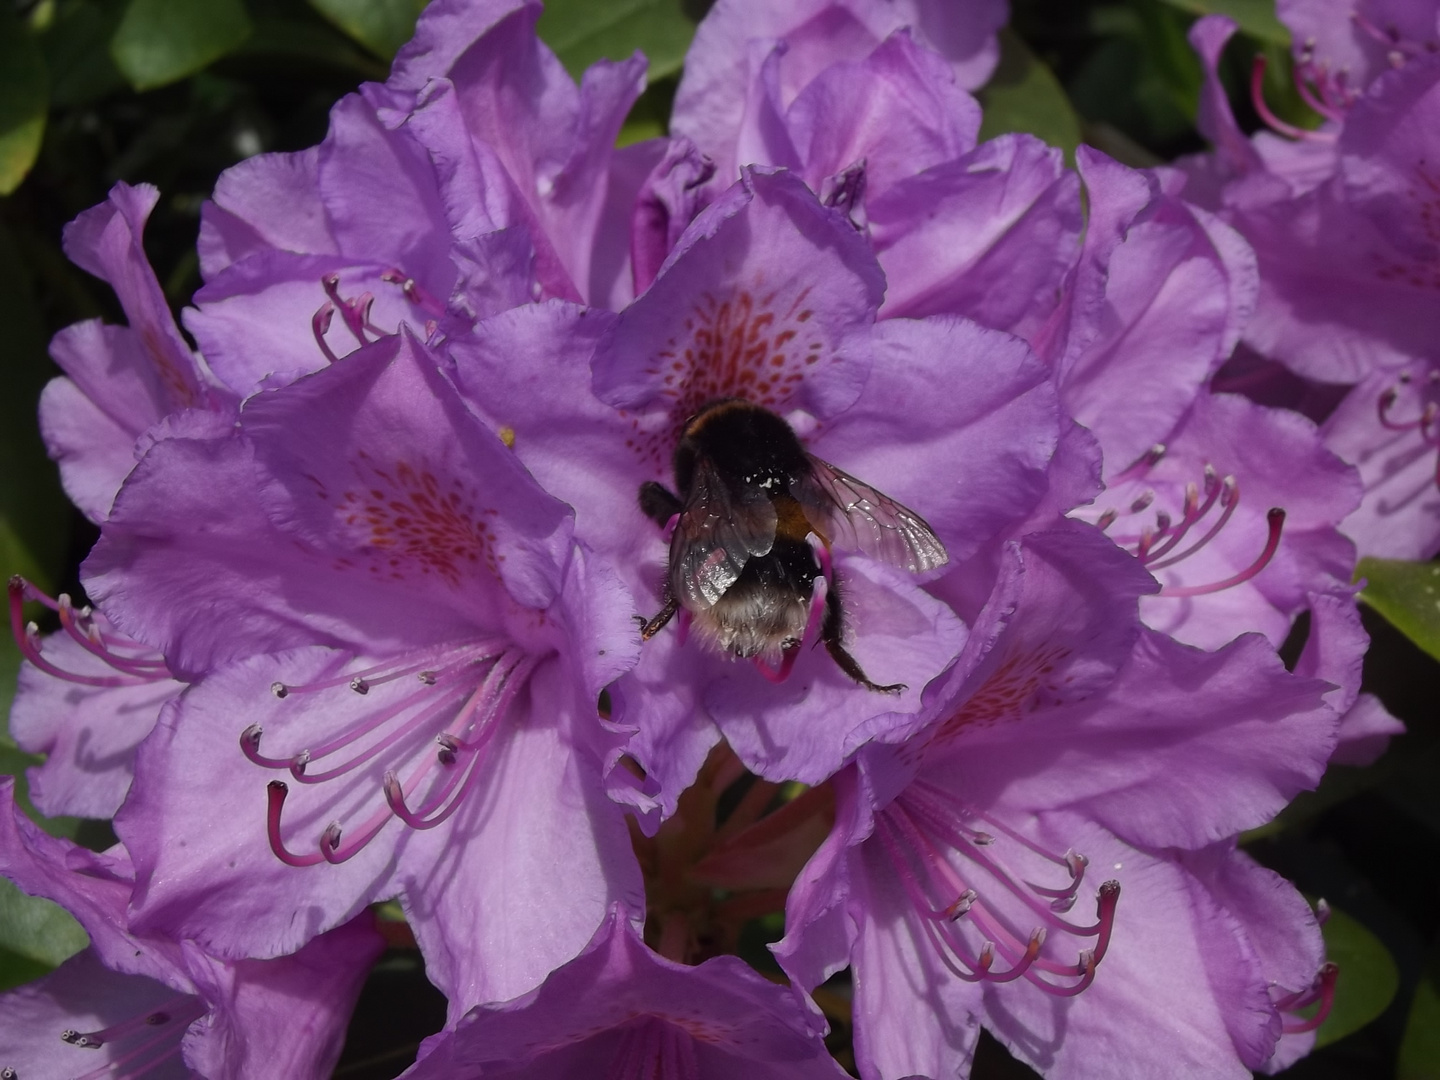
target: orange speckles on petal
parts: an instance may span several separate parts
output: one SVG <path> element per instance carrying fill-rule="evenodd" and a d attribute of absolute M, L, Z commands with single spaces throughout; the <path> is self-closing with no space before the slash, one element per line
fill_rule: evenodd
<path fill-rule="evenodd" d="M 380 467 L 363 451 L 354 467 L 365 488 L 362 494 L 347 490 L 337 506 L 342 522 L 353 529 L 360 555 L 370 555 L 369 572 L 401 580 L 434 576 L 457 588 L 468 568 L 483 563 L 492 574 L 496 573 L 495 535 L 484 519 L 496 512 L 482 505 L 472 487 L 460 480 L 441 481 L 432 469 L 402 461 L 387 470 Z"/>
<path fill-rule="evenodd" d="M 669 400 L 668 421 L 660 430 L 644 430 L 637 420 L 637 449 L 657 467 L 667 460 L 684 422 L 708 401 L 736 395 L 776 409 L 785 405 L 802 379 L 801 365 L 812 366 L 831 348 L 817 327 L 804 327 L 814 310 L 802 307 L 809 288 L 792 297 L 781 297 L 778 292 L 742 289 L 720 296 L 708 293 L 700 297 L 681 324 L 681 329 L 654 358 L 662 397 Z"/>

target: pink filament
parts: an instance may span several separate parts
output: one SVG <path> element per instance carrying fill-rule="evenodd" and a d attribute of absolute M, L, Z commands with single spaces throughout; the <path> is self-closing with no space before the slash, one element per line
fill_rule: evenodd
<path fill-rule="evenodd" d="M 268 785 L 267 835 L 273 852 L 282 862 L 295 867 L 346 862 L 366 846 L 393 816 L 415 829 L 431 829 L 449 818 L 470 793 L 503 719 L 540 661 L 530 656 L 494 658 L 486 642 L 474 654 L 434 672 L 413 661 L 399 667 L 379 666 L 359 675 L 330 676 L 297 690 L 348 686 L 366 693 L 369 686 L 418 672 L 425 687 L 367 717 L 347 731 L 314 750 L 303 750 L 288 758 L 267 757 L 259 752 L 261 728 L 254 724 L 241 734 L 240 745 L 248 760 L 266 769 L 287 770 L 300 783 L 318 784 L 348 773 L 435 724 L 442 715 L 453 714 L 436 738 L 440 748 L 409 775 L 403 785 L 394 770 L 387 770 L 380 784 L 386 801 L 356 826 L 344 830 L 338 820 L 325 827 L 318 840 L 318 852 L 297 854 L 285 847 L 280 824 L 289 785 L 276 779 Z M 350 746 L 407 713 L 413 714 L 343 763 L 319 774 L 308 771 L 313 762 Z M 410 809 L 407 800 L 439 765 L 451 771 L 418 811 Z M 446 686 L 437 691 L 428 689 L 438 681 L 447 681 L 470 667 L 494 660 L 480 684 Z M 453 660 L 463 650 L 450 650 L 446 655 Z M 364 676 L 384 672 L 369 684 Z M 453 768 L 464 757 L 463 767 Z"/>
<path fill-rule="evenodd" d="M 1334 990 L 1339 971 L 1338 964 L 1328 962 L 1321 967 L 1311 988 L 1298 994 L 1290 996 L 1276 1003 L 1276 1008 L 1283 1012 L 1292 1012 L 1320 1001 L 1320 1007 L 1311 1018 L 1297 1020 L 1288 1020 L 1283 1023 L 1283 1031 L 1287 1034 L 1297 1034 L 1315 1030 L 1326 1020 L 1333 1006 Z"/>
<path fill-rule="evenodd" d="M 206 1009 L 199 998 L 181 998 L 180 1007 L 168 1012 L 152 1012 L 135 1020 L 93 1033 L 83 1034 L 67 1032 L 61 1037 L 73 1046 L 96 1048 L 138 1030 L 152 1026 L 158 1029 L 154 1034 L 131 1047 L 122 1055 L 111 1059 L 95 1069 L 78 1076 L 73 1080 L 95 1080 L 142 1076 L 179 1052 L 184 1032 L 192 1022 L 205 1014 Z M 158 1056 L 152 1052 L 168 1040 L 173 1044 Z M 154 1024 L 149 1023 L 150 1017 L 164 1016 L 164 1020 Z M 132 1064 L 136 1066 L 117 1073 L 118 1068 Z M 99 1038 L 98 1042 L 81 1042 L 77 1040 Z"/>
<path fill-rule="evenodd" d="M 957 818 L 973 816 L 932 785 L 919 780 L 881 814 L 876 831 L 920 920 L 921 928 L 944 964 L 956 977 L 968 982 L 1007 982 L 1022 978 L 1053 995 L 1069 996 L 1087 987 L 1108 946 L 1120 887 L 1114 882 L 1106 882 L 1097 893 L 1097 922 L 1083 928 L 1057 916 L 1077 888 L 1086 862 L 1072 853 L 1060 858 L 1022 839 L 1023 846 L 1067 870 L 1073 881 L 1067 889 L 1036 890 L 1018 879 L 987 852 L 995 837 L 963 826 Z M 945 853 L 944 846 L 965 857 L 1036 915 L 1039 924 L 1026 935 L 963 878 Z M 1075 965 L 1062 964 L 1041 955 L 1050 930 L 1096 939 L 1094 947 L 1081 950 Z M 978 954 L 967 945 L 957 926 L 963 918 L 985 937 Z M 938 907 L 926 894 L 935 891 L 957 899 Z M 1049 906 L 1026 894 L 1027 889 L 1058 900 Z M 1053 983 L 1041 974 L 1079 980 L 1070 985 Z M 1004 959 L 1006 967 L 995 968 L 997 954 Z M 1006 827 L 996 826 L 1008 837 L 1015 833 Z M 939 837 L 944 847 L 938 846 L 930 836 Z"/>
<path fill-rule="evenodd" d="M 12 634 L 23 656 L 36 668 L 56 678 L 81 685 L 103 688 L 138 686 L 169 679 L 170 674 L 162 659 L 155 653 L 152 657 L 128 656 L 114 651 L 103 643 L 98 628 L 91 624 L 92 637 L 77 626 L 70 600 L 64 595 L 56 602 L 17 575 L 10 578 L 8 585 L 9 610 Z M 69 636 L 121 674 L 110 676 L 83 675 L 60 668 L 44 658 L 37 625 L 24 621 L 23 606 L 27 599 L 40 602 L 59 613 L 62 625 Z M 127 640 L 124 645 L 133 649 L 144 648 Z"/>
<path fill-rule="evenodd" d="M 1301 128 L 1283 121 L 1271 111 L 1263 96 L 1263 80 L 1266 68 L 1266 59 L 1263 53 L 1256 55 L 1252 69 L 1250 90 L 1253 104 L 1260 117 L 1272 130 L 1294 139 L 1303 141 L 1334 142 L 1337 136 L 1332 132 L 1319 132 Z"/>
<path fill-rule="evenodd" d="M 1198 586 L 1164 586 L 1158 595 L 1169 597 L 1186 597 L 1210 594 L 1228 589 L 1250 580 L 1262 571 L 1273 557 L 1279 545 L 1285 519 L 1285 511 L 1280 508 L 1271 508 L 1267 513 L 1268 536 L 1265 546 L 1259 557 L 1248 567 L 1234 575 L 1221 581 Z"/>

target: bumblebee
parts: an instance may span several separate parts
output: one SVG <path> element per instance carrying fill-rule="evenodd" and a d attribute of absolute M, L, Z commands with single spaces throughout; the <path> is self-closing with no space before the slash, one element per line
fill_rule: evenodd
<path fill-rule="evenodd" d="M 926 522 L 911 510 L 807 452 L 789 423 L 768 409 L 741 399 L 725 398 L 708 403 L 686 422 L 672 462 L 677 495 L 654 481 L 641 485 L 638 501 L 643 512 L 668 532 L 670 545 L 664 607 L 641 629 L 644 640 L 655 636 L 679 611 L 682 633 L 692 628 L 705 643 L 736 657 L 751 659 L 764 675 L 778 682 L 789 676 L 802 642 L 818 628 L 829 654 L 846 674 L 869 690 L 897 693 L 904 684 L 881 685 L 871 681 L 845 648 L 841 584 L 832 566 L 831 547 L 857 551 L 917 574 L 945 564 L 949 555 Z"/>

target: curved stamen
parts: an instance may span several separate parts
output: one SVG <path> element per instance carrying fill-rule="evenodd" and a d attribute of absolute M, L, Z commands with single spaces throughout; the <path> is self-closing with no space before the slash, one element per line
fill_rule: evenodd
<path fill-rule="evenodd" d="M 387 283 L 399 285 L 403 294 L 413 304 L 434 317 L 442 317 L 445 313 L 444 305 L 422 288 L 414 278 L 406 275 L 398 269 L 393 268 L 381 273 L 380 278 Z"/>
<path fill-rule="evenodd" d="M 78 615 L 68 594 L 60 594 L 57 607 L 62 628 L 78 644 L 110 666 L 126 673 L 142 677 L 170 678 L 166 662 L 152 653 L 150 657 L 125 655 L 117 651 L 115 645 L 106 642 L 99 626 L 88 609 Z M 144 648 L 131 642 L 130 648 Z"/>
<path fill-rule="evenodd" d="M 481 641 L 415 660 L 379 665 L 358 674 L 329 672 L 315 683 L 292 687 L 279 683 L 278 697 L 286 697 L 290 691 L 341 688 L 368 695 L 370 686 L 417 674 L 424 687 L 370 713 L 345 731 L 317 747 L 304 749 L 288 758 L 269 757 L 259 752 L 262 728 L 254 723 L 240 735 L 241 750 L 250 761 L 265 768 L 290 771 L 292 778 L 304 784 L 318 784 L 343 776 L 429 731 L 439 745 L 402 783 L 396 770 L 386 770 L 380 786 L 386 800 L 358 825 L 345 826 L 334 820 L 320 832 L 317 853 L 298 855 L 286 848 L 281 837 L 280 816 L 289 787 L 282 781 L 270 782 L 267 833 L 274 853 L 290 866 L 345 862 L 364 849 L 394 816 L 415 829 L 430 829 L 450 818 L 473 789 L 503 720 L 542 659 L 514 652 L 494 655 L 494 642 Z M 388 724 L 391 729 L 340 764 L 321 772 L 311 771 L 314 763 L 382 730 Z M 412 810 L 407 800 L 442 766 L 448 773 L 418 810 Z M 464 673 L 489 662 L 489 668 L 476 683 L 464 678 Z M 407 749 L 404 757 L 412 759 L 415 751 Z M 440 669 L 428 666 L 442 660 Z"/>
<path fill-rule="evenodd" d="M 1292 1012 L 1318 1002 L 1320 1006 L 1316 1013 L 1308 1019 L 1290 1020 L 1283 1021 L 1282 1030 L 1287 1034 L 1297 1034 L 1315 1030 L 1326 1020 L 1333 1006 L 1334 990 L 1339 971 L 1338 965 L 1328 961 L 1320 969 L 1313 984 L 1309 989 L 1298 994 L 1290 995 L 1275 1003 L 1277 1009 L 1283 1012 Z"/>
<path fill-rule="evenodd" d="M 1308 84 L 1306 78 L 1302 76 L 1301 69 L 1297 67 L 1296 76 L 1293 81 L 1297 91 L 1304 102 L 1319 115 L 1333 122 L 1340 122 L 1345 118 L 1346 112 L 1328 100 L 1322 101 L 1314 92 Z"/>
<path fill-rule="evenodd" d="M 1232 576 L 1221 581 L 1199 586 L 1164 586 L 1157 595 L 1171 597 L 1185 597 L 1205 595 L 1225 590 L 1248 581 L 1261 572 L 1274 556 L 1279 545 L 1286 515 L 1282 508 L 1271 508 L 1267 513 L 1268 534 L 1266 544 L 1259 557 L 1247 568 Z"/>
<path fill-rule="evenodd" d="M 1167 452 L 1167 446 L 1162 443 L 1156 443 L 1129 467 L 1109 481 L 1109 486 L 1113 487 L 1130 480 L 1136 479 L 1147 472 L 1162 460 Z"/>
<path fill-rule="evenodd" d="M 344 299 L 339 292 L 339 274 L 333 272 L 323 276 L 321 280 L 322 286 L 327 296 L 341 316 L 347 328 L 362 347 L 370 342 L 364 334 L 364 327 L 368 317 L 369 307 L 374 298 L 370 293 L 364 293 L 354 301 Z"/>
<path fill-rule="evenodd" d="M 289 787 L 282 781 L 273 779 L 267 786 L 267 835 L 272 851 L 282 862 L 294 867 L 303 867 L 315 865 L 323 861 L 325 857 L 318 853 L 303 855 L 295 855 L 287 849 L 281 837 L 280 826 L 281 816 Z"/>
<path fill-rule="evenodd" d="M 12 635 L 23 655 L 33 666 L 51 676 L 73 683 L 100 688 L 139 686 L 170 679 L 170 671 L 159 654 L 127 639 L 111 643 L 106 642 L 96 621 L 98 617 L 88 610 L 77 614 L 68 595 L 52 599 L 17 574 L 8 581 L 9 610 Z M 42 655 L 42 644 L 38 625 L 24 620 L 23 605 L 28 600 L 38 602 L 58 613 L 62 627 L 68 636 L 120 674 L 113 676 L 87 675 L 69 671 L 52 663 Z M 129 655 L 115 651 L 117 646 L 137 651 L 138 655 Z"/>
<path fill-rule="evenodd" d="M 325 336 L 331 326 L 335 309 L 334 303 L 328 300 L 312 316 L 312 332 L 318 346 L 330 364 L 338 363 L 339 358 L 327 343 Z"/>
<path fill-rule="evenodd" d="M 918 807 L 914 785 L 881 814 L 877 833 L 920 920 L 921 928 L 949 971 L 967 982 L 1002 982 L 1022 978 L 1052 994 L 1077 992 L 1074 987 L 1053 983 L 1041 974 L 1080 980 L 1080 988 L 1088 984 L 1109 943 L 1119 889 L 1118 883 L 1106 882 L 1097 893 L 1097 921 L 1092 927 L 1076 927 L 1024 894 L 1024 887 L 984 851 L 996 838 L 955 824 L 940 806 L 929 804 L 930 793 L 919 796 L 925 808 Z M 1007 892 L 1024 901 L 1041 923 L 1027 934 L 1019 931 L 1001 909 L 987 903 L 976 889 L 968 884 L 943 851 L 927 837 L 927 829 L 994 879 Z M 1095 947 L 1081 951 L 1076 965 L 1065 965 L 1042 956 L 1042 948 L 1051 929 L 1096 939 Z M 972 953 L 958 929 L 962 919 L 985 937 L 979 953 Z M 931 889 L 956 898 L 939 907 L 925 895 Z M 1077 861 L 1067 853 L 1066 859 L 1050 858 L 1075 872 Z M 998 970 L 993 966 L 998 952 L 1008 966 Z"/>
<path fill-rule="evenodd" d="M 176 1019 L 178 1013 L 186 1013 L 195 1007 L 193 995 L 177 995 L 157 1008 L 105 1028 L 87 1032 L 79 1032 L 69 1028 L 60 1033 L 61 1040 L 75 1047 L 97 1049 L 137 1031 L 168 1024 Z"/>
<path fill-rule="evenodd" d="M 1206 513 L 1213 506 L 1217 495 L 1223 510 L 1216 521 L 1199 540 L 1181 552 L 1155 562 L 1146 561 L 1146 569 L 1152 571 L 1166 568 L 1190 557 L 1205 547 L 1227 525 L 1239 504 L 1240 494 L 1237 479 L 1232 475 L 1225 478 L 1223 482 L 1215 486 L 1215 491 L 1207 500 L 1205 504 Z M 1162 553 L 1154 552 L 1151 558 L 1156 558 Z"/>
<path fill-rule="evenodd" d="M 1275 132 L 1299 141 L 1334 142 L 1337 137 L 1335 133 L 1314 131 L 1302 128 L 1282 120 L 1271 111 L 1264 98 L 1263 82 L 1267 64 L 1265 55 L 1261 53 L 1256 55 L 1252 69 L 1250 87 L 1252 102 L 1263 122 Z"/>

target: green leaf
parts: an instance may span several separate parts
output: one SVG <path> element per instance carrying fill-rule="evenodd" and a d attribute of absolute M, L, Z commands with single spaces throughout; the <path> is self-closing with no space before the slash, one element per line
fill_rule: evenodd
<path fill-rule="evenodd" d="M 36 419 L 36 403 L 44 384 L 57 372 L 46 353 L 44 327 L 39 317 L 40 308 L 30 278 L 30 262 L 5 224 L 0 221 L 0 326 L 5 327 L 4 352 L 5 392 L 0 394 L 0 577 L 20 573 L 46 588 L 60 568 L 68 543 L 70 510 L 60 490 L 56 471 L 46 454 Z"/>
<path fill-rule="evenodd" d="M 51 77 L 51 106 L 61 108 L 90 104 L 123 87 L 125 83 L 110 54 L 109 45 L 124 13 L 124 0 L 77 0 L 59 6 L 54 19 L 39 39 Z"/>
<path fill-rule="evenodd" d="M 1231 17 L 1244 32 L 1262 41 L 1276 44 L 1288 48 L 1291 41 L 1289 30 L 1276 18 L 1274 0 L 1165 0 L 1173 6 L 1196 15 L 1221 14 Z"/>
<path fill-rule="evenodd" d="M 88 937 L 73 917 L 61 907 L 45 899 L 26 895 L 8 880 L 0 878 L 0 948 L 54 968 L 88 945 Z"/>
<path fill-rule="evenodd" d="M 413 36 L 416 21 L 427 0 L 309 0 L 311 6 L 344 33 L 376 55 L 388 60 Z"/>
<path fill-rule="evenodd" d="M 1024 41 L 1007 28 L 1000 32 L 1001 56 L 995 74 L 979 95 L 984 111 L 980 135 L 982 141 L 1009 132 L 1028 132 L 1072 155 L 1081 140 L 1081 125 L 1061 85 L 1051 70 L 1033 54 Z"/>
<path fill-rule="evenodd" d="M 1399 1050 L 1397 1080 L 1440 1080 L 1440 987 L 1434 977 L 1427 975 L 1417 987 Z"/>
<path fill-rule="evenodd" d="M 1339 966 L 1339 974 L 1335 986 L 1333 1006 L 1327 1018 L 1317 1031 L 1317 1046 L 1323 1046 L 1336 1041 L 1368 1024 L 1386 1010 L 1398 990 L 1399 977 L 1395 962 L 1382 942 L 1358 921 L 1334 907 L 1322 929 L 1328 959 Z"/>
<path fill-rule="evenodd" d="M 54 966 L 19 954 L 4 948 L 0 948 L 0 993 L 40 978 L 52 971 Z"/>
<path fill-rule="evenodd" d="M 695 22 L 686 13 L 681 0 L 549 0 L 539 20 L 538 34 L 555 52 L 570 73 L 578 79 L 586 67 L 600 59 L 625 60 L 638 48 L 649 60 L 648 78 L 653 81 L 679 71 L 695 30 Z"/>
<path fill-rule="evenodd" d="M 1368 580 L 1359 598 L 1378 612 L 1418 647 L 1440 661 L 1440 564 L 1366 557 L 1359 561 L 1355 578 Z"/>
<path fill-rule="evenodd" d="M 1399 1047 L 1396 1080 L 1440 1080 L 1440 947 L 1433 949 L 1412 1000 L 1403 1036 Z"/>
<path fill-rule="evenodd" d="M 111 42 L 111 54 L 118 68 L 137 91 L 163 86 L 194 74 L 239 46 L 251 33 L 251 23 L 241 0 L 132 0 Z"/>
<path fill-rule="evenodd" d="M 20 185 L 38 156 L 44 130 L 49 97 L 47 70 L 39 47 L 32 33 L 8 8 L 0 8 L 0 195 L 8 195 Z"/>

